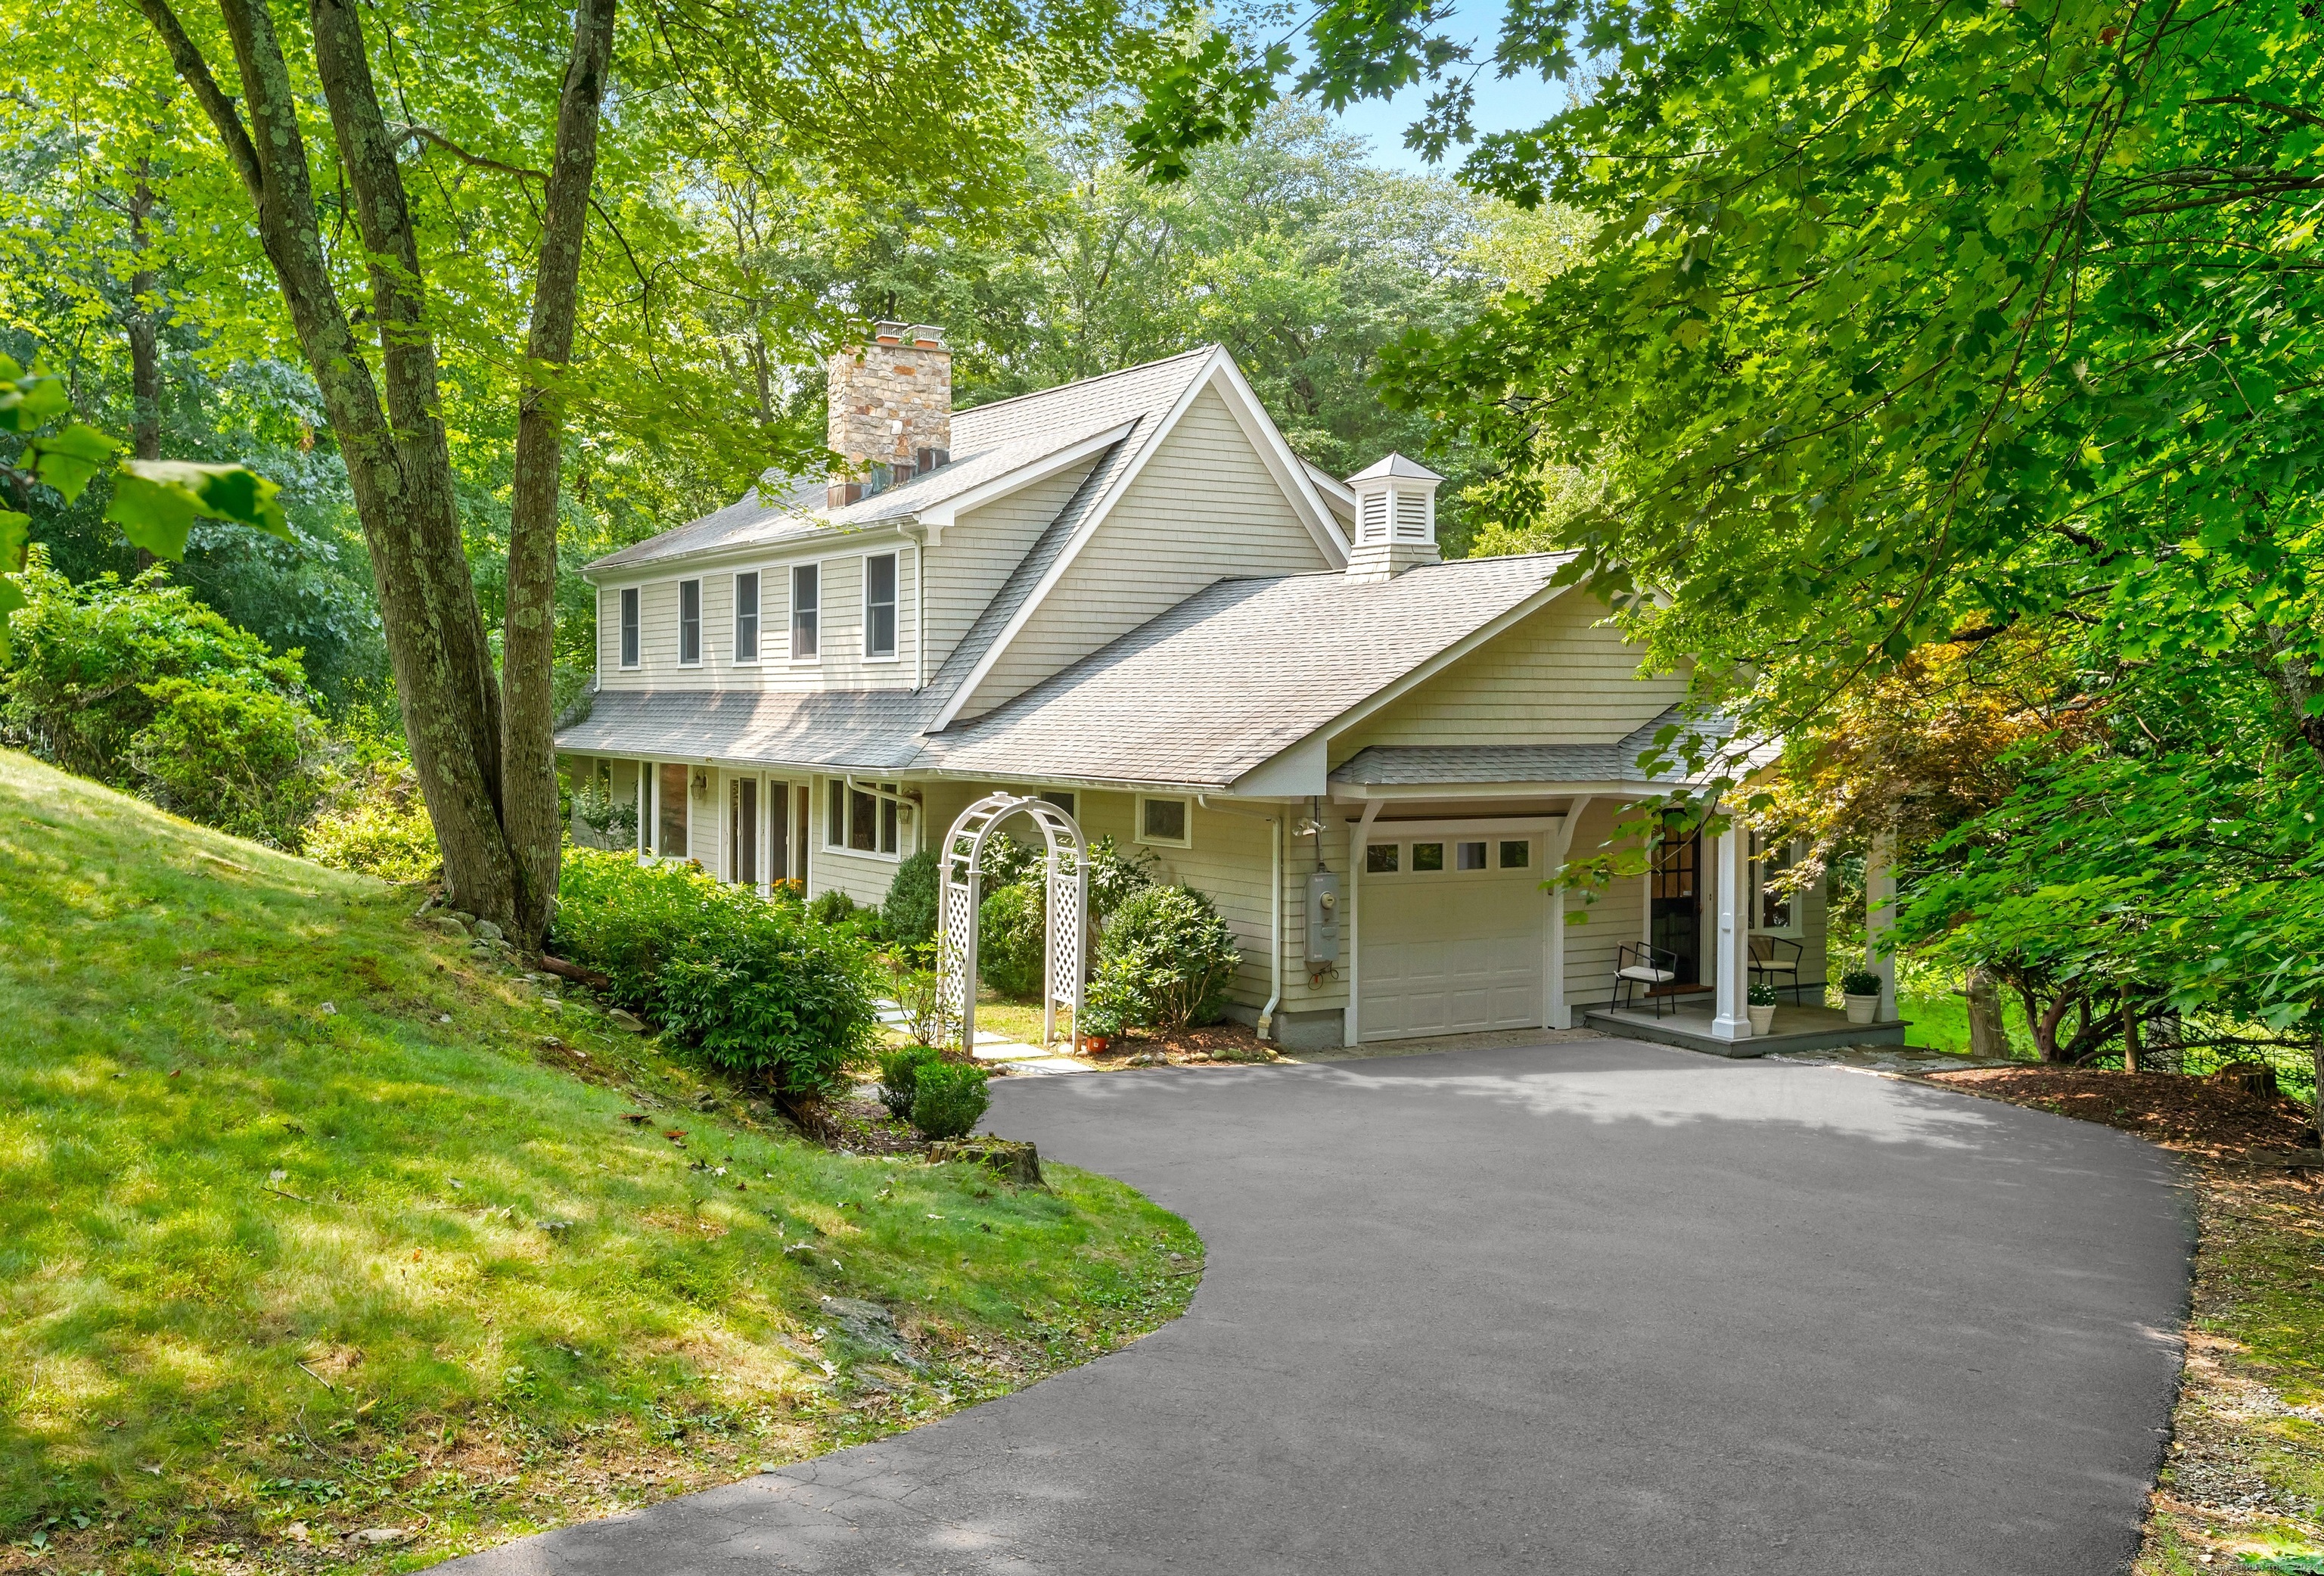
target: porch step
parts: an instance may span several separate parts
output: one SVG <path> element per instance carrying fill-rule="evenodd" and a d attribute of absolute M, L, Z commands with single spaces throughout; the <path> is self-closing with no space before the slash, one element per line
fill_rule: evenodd
<path fill-rule="evenodd" d="M 1864 1026 L 1849 1025 L 1842 1013 L 1827 1008 L 1779 1008 L 1773 1033 L 1740 1040 L 1722 1040 L 1710 1033 L 1711 1015 L 1703 1011 L 1666 1013 L 1659 1018 L 1648 1009 L 1605 1008 L 1586 1011 L 1584 1024 L 1609 1036 L 1644 1040 L 1736 1059 L 1756 1058 L 1772 1054 L 1826 1049 L 1849 1046 L 1903 1046 L 1911 1022 L 1900 1019 Z"/>

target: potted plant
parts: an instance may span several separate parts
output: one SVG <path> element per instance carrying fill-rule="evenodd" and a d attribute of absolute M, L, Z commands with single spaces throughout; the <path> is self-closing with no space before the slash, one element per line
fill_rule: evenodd
<path fill-rule="evenodd" d="M 1877 974 L 1863 970 L 1855 970 L 1843 974 L 1840 985 L 1848 1022 L 1853 1026 L 1868 1026 L 1876 1020 L 1881 1001 L 1882 982 Z"/>
<path fill-rule="evenodd" d="M 1112 1040 L 1121 1033 L 1123 1024 L 1120 1013 L 1111 1006 L 1097 1004 L 1084 1005 L 1078 1020 L 1079 1037 L 1084 1048 L 1089 1055 L 1101 1055 L 1110 1050 Z"/>
<path fill-rule="evenodd" d="M 1747 1010 L 1754 1037 L 1765 1036 L 1770 1033 L 1777 1001 L 1775 989 L 1772 983 L 1754 982 L 1748 988 Z"/>

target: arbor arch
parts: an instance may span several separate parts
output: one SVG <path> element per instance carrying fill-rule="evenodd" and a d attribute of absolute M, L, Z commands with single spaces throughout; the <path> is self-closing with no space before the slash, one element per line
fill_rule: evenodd
<path fill-rule="evenodd" d="M 1079 1015 L 1083 1004 L 1089 860 L 1085 840 L 1074 816 L 1052 802 L 1034 797 L 995 792 L 969 806 L 954 823 L 940 846 L 937 963 L 940 1003 L 947 1031 L 956 1025 L 959 1046 L 966 1054 L 973 1046 L 978 931 L 984 853 L 989 841 L 1012 816 L 1030 817 L 1044 834 L 1046 900 L 1043 1046 L 1054 1042 L 1057 1008 L 1065 1006 L 1074 1016 L 1068 1050 L 1077 1049 Z"/>

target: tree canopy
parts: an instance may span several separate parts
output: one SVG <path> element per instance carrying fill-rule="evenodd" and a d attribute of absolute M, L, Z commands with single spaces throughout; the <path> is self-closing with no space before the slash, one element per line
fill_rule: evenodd
<path fill-rule="evenodd" d="M 1844 723 L 1847 706 L 1932 645 L 1966 651 L 2011 631 L 2056 651 L 2044 705 L 2089 714 L 2096 732 L 2024 762 L 2024 795 L 1968 820 L 1927 868 L 1920 932 L 2024 947 L 2044 905 L 2082 953 L 2063 973 L 2294 1024 L 2315 1024 L 2324 996 L 2308 971 L 2263 965 L 2318 950 L 2310 908 L 2274 900 L 2316 862 L 2309 801 L 2324 751 L 2317 389 L 2324 373 L 2319 28 L 2314 7 L 2249 0 L 2196 9 L 2163 0 L 2019 0 L 2018 4 L 1556 5 L 1511 7 L 1485 59 L 1455 41 L 1444 6 L 1346 0 L 1315 14 L 1302 82 L 1331 104 L 1425 81 L 1432 95 L 1408 141 L 1439 155 L 1465 145 L 1462 180 L 1517 205 L 1570 204 L 1597 227 L 1574 265 L 1501 297 L 1462 327 L 1412 335 L 1383 357 L 1387 397 L 1466 435 L 1492 472 L 1475 505 L 1500 539 L 1576 548 L 1573 571 L 1616 595 L 1660 660 L 1694 663 L 1700 697 L 1812 762 Z M 1289 60 L 1229 43 L 1172 66 L 1131 134 L 1145 168 L 1173 176 L 1194 147 L 1243 123 Z M 1472 109 L 1493 76 L 1526 72 L 1566 83 L 1567 102 L 1537 127 L 1476 136 Z M 1576 466 L 1600 479 L 1598 496 L 1556 508 Z"/>

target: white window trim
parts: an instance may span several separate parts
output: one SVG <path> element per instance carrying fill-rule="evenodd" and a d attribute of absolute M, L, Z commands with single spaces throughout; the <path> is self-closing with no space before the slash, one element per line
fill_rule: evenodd
<path fill-rule="evenodd" d="M 1194 806 L 1191 797 L 1173 795 L 1151 795 L 1140 794 L 1136 797 L 1134 827 L 1136 843 L 1151 846 L 1192 848 Z M 1169 839 L 1149 836 L 1147 832 L 1146 805 L 1151 801 L 1177 803 L 1184 806 L 1185 834 L 1182 839 Z"/>
<path fill-rule="evenodd" d="M 820 665 L 826 622 L 827 599 L 824 595 L 823 559 L 816 559 L 806 563 L 793 562 L 786 566 L 784 643 L 788 665 L 798 668 Z M 813 569 L 816 585 L 816 636 L 815 652 L 804 657 L 795 654 L 798 574 L 800 569 Z"/>
<path fill-rule="evenodd" d="M 887 665 L 900 662 L 903 645 L 901 617 L 903 600 L 902 553 L 899 548 L 879 552 L 867 552 L 861 556 L 858 566 L 860 615 L 862 629 L 862 662 L 866 665 Z M 869 564 L 873 558 L 889 558 L 895 561 L 893 613 L 895 628 L 894 649 L 885 655 L 874 655 L 869 650 L 872 631 Z"/>
<path fill-rule="evenodd" d="M 678 666 L 683 668 L 699 668 L 703 665 L 701 628 L 704 602 L 701 589 L 703 583 L 699 576 L 684 576 L 675 582 L 677 604 L 675 611 L 674 630 L 678 644 Z M 685 623 L 684 586 L 691 583 L 696 588 L 696 654 L 690 661 L 684 656 Z"/>
<path fill-rule="evenodd" d="M 730 625 L 739 623 L 739 581 L 745 575 L 758 576 L 757 607 L 755 616 L 756 648 L 759 654 L 747 659 L 735 654 L 732 659 L 733 667 L 756 667 L 763 664 L 767 629 L 766 608 L 767 604 L 765 571 L 757 567 L 733 570 L 730 582 Z"/>
<path fill-rule="evenodd" d="M 637 671 L 641 669 L 644 646 L 643 633 L 642 586 L 626 586 L 615 588 L 616 611 L 615 635 L 617 671 Z M 638 606 L 638 622 L 637 661 L 623 660 L 623 640 L 627 601 L 632 594 L 636 595 Z"/>
<path fill-rule="evenodd" d="M 899 813 L 898 848 L 895 853 L 854 848 L 844 841 L 831 842 L 830 795 L 835 787 L 842 792 L 864 791 L 862 788 L 852 788 L 844 777 L 822 778 L 822 800 L 817 817 L 822 825 L 822 853 L 841 856 L 897 864 L 906 858 L 914 841 L 916 828 L 908 828 L 904 824 L 900 781 L 897 790 Z M 872 792 L 876 804 L 890 797 L 883 793 Z"/>
<path fill-rule="evenodd" d="M 1761 857 L 1753 857 L 1748 863 L 1751 882 L 1750 934 L 1798 941 L 1805 941 L 1805 909 L 1809 893 L 1803 889 L 1794 892 L 1791 899 L 1791 921 L 1786 926 L 1771 928 L 1760 924 L 1766 884 Z M 1802 853 L 1802 839 L 1789 839 L 1786 845 L 1793 862 L 1796 862 Z"/>

